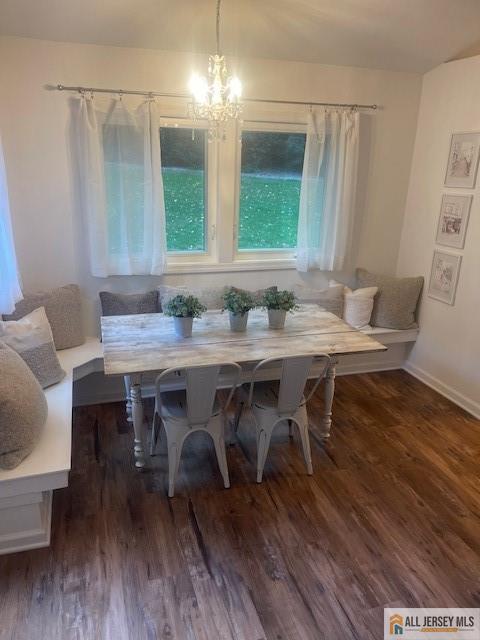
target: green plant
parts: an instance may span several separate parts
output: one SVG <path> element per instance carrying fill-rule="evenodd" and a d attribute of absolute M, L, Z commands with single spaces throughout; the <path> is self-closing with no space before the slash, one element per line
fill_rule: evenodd
<path fill-rule="evenodd" d="M 201 317 L 202 313 L 206 311 L 206 307 L 200 302 L 198 298 L 192 295 L 182 295 L 180 294 L 170 299 L 167 303 L 164 310 L 165 315 L 177 317 L 188 317 L 197 318 Z"/>
<path fill-rule="evenodd" d="M 249 292 L 244 290 L 236 289 L 232 287 L 225 292 L 223 296 L 223 310 L 227 310 L 236 315 L 242 315 L 246 313 L 257 306 L 257 303 L 253 295 Z"/>
<path fill-rule="evenodd" d="M 293 292 L 287 290 L 279 291 L 272 288 L 266 290 L 262 300 L 262 306 L 267 309 L 283 310 L 288 312 L 292 312 L 298 309 L 295 296 Z"/>

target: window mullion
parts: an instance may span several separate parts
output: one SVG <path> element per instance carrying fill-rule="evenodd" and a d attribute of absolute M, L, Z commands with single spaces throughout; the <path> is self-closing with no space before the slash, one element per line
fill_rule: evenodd
<path fill-rule="evenodd" d="M 217 187 L 217 193 L 218 197 L 216 235 L 217 236 L 218 262 L 223 263 L 229 263 L 233 262 L 235 251 L 234 229 L 235 221 L 235 195 L 237 166 L 236 165 L 236 144 L 238 136 L 236 122 L 229 122 L 226 132 L 226 139 L 217 142 L 218 156 Z"/>

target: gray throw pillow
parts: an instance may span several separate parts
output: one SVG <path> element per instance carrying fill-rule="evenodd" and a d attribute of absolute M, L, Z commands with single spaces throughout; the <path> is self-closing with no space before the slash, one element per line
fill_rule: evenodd
<path fill-rule="evenodd" d="M 131 294 L 118 294 L 105 291 L 99 292 L 103 316 L 111 316 L 155 313 L 159 313 L 158 300 L 158 291 L 154 290 L 145 293 Z"/>
<path fill-rule="evenodd" d="M 45 310 L 42 306 L 18 321 L 0 321 L 0 339 L 19 354 L 29 367 L 43 388 L 48 387 L 61 381 L 66 375 L 60 365 L 55 348 L 51 329 L 46 314 Z"/>
<path fill-rule="evenodd" d="M 79 286 L 71 284 L 45 292 L 26 295 L 23 300 L 17 303 L 13 314 L 3 316 L 3 320 L 19 320 L 36 309 L 44 307 L 51 327 L 56 350 L 71 348 L 83 344 L 85 340 L 82 325 L 81 303 Z"/>
<path fill-rule="evenodd" d="M 0 396 L 0 469 L 12 469 L 20 464 L 24 458 L 30 454 L 38 441 L 46 421 L 48 413 L 48 408 L 45 396 L 37 380 L 28 367 L 18 354 L 0 341 Z"/>
<path fill-rule="evenodd" d="M 378 287 L 378 292 L 375 298 L 370 324 L 373 326 L 404 330 L 416 327 L 416 317 L 417 307 L 424 280 L 422 276 L 405 278 L 377 275 L 359 267 L 356 271 L 357 279 L 357 287 L 361 288 L 374 286 Z"/>

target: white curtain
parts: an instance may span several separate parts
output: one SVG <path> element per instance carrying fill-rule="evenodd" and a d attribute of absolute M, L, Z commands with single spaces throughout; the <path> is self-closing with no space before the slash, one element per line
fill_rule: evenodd
<path fill-rule="evenodd" d="M 5 166 L 1 141 L 0 138 L 0 314 L 8 314 L 13 312 L 15 307 L 15 303 L 22 299 L 22 295 L 19 278 L 11 224 Z"/>
<path fill-rule="evenodd" d="M 359 114 L 356 110 L 312 112 L 309 118 L 300 199 L 297 245 L 297 270 L 307 271 L 315 268 L 328 271 L 341 270 L 352 246 L 352 242 L 357 178 L 359 128 Z"/>
<path fill-rule="evenodd" d="M 166 264 L 166 232 L 160 148 L 159 119 L 156 102 L 147 100 L 135 109 L 129 108 L 123 100 L 114 100 L 107 112 L 96 109 L 92 98 L 81 96 L 74 113 L 75 123 L 74 129 L 78 154 L 78 166 L 83 213 L 86 223 L 92 275 L 102 277 L 113 275 L 163 274 Z"/>

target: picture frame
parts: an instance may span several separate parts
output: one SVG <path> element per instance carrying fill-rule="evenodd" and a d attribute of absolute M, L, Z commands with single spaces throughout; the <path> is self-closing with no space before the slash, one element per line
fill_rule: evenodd
<path fill-rule="evenodd" d="M 479 159 L 480 141 L 480 132 L 463 132 L 452 134 L 444 185 L 447 187 L 474 189 L 475 185 Z"/>
<path fill-rule="evenodd" d="M 435 250 L 434 252 L 428 290 L 428 296 L 432 298 L 450 305 L 454 305 L 462 258 L 462 255 L 453 254 L 443 251 Z"/>
<path fill-rule="evenodd" d="M 436 244 L 458 249 L 464 249 L 465 241 L 473 195 L 443 194 L 437 227 L 436 240 Z"/>

